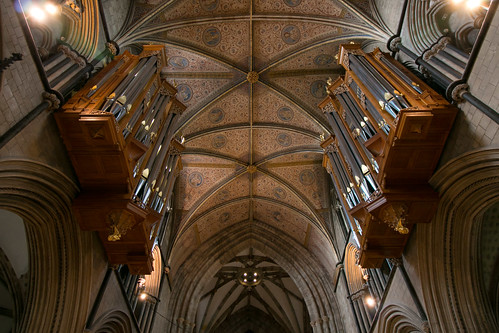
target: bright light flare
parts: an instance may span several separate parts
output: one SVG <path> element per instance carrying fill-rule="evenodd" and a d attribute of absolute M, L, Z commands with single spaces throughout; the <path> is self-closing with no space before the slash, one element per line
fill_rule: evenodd
<path fill-rule="evenodd" d="M 55 15 L 55 14 L 59 13 L 59 7 L 55 5 L 52 3 L 49 2 L 44 5 L 44 7 L 45 11 L 51 15 Z"/>
<path fill-rule="evenodd" d="M 376 303 L 373 297 L 369 296 L 365 298 L 365 302 L 367 306 L 372 307 L 376 304 Z"/>
<path fill-rule="evenodd" d="M 39 22 L 43 22 L 46 18 L 46 12 L 39 7 L 35 6 L 33 6 L 29 9 L 29 13 L 30 17 Z"/>
<path fill-rule="evenodd" d="M 141 293 L 140 295 L 140 299 L 143 300 L 145 300 L 147 298 L 147 294 L 145 293 Z"/>
<path fill-rule="evenodd" d="M 468 9 L 474 9 L 480 6 L 481 4 L 481 0 L 467 0 L 466 5 Z"/>

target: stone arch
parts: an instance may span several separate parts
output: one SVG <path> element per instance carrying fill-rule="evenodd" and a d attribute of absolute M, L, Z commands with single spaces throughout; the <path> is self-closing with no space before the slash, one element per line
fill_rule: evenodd
<path fill-rule="evenodd" d="M 132 325 L 129 316 L 121 311 L 111 311 L 98 318 L 94 324 L 95 328 L 91 332 L 100 333 L 132 333 Z"/>
<path fill-rule="evenodd" d="M 481 215 L 487 208 L 499 201 L 499 148 L 487 148 L 467 153 L 449 162 L 438 170 L 430 181 L 440 195 L 441 199 L 437 213 L 431 224 L 418 226 L 418 238 L 421 242 L 418 250 L 421 284 L 427 287 L 422 290 L 427 310 L 432 332 L 498 332 L 499 328 L 490 305 L 486 300 L 479 276 L 477 257 Z"/>
<path fill-rule="evenodd" d="M 405 333 L 424 332 L 424 324 L 419 315 L 408 308 L 402 305 L 396 305 L 392 304 L 387 306 L 380 312 L 379 317 L 379 325 L 376 330 L 377 333 L 390 333 L 394 332 L 401 333 Z"/>
<path fill-rule="evenodd" d="M 169 305 L 169 312 L 172 316 L 171 332 L 193 332 L 198 302 L 201 296 L 206 278 L 214 275 L 220 268 L 224 264 L 234 257 L 241 251 L 249 247 L 257 249 L 271 258 L 287 272 L 302 294 L 311 319 L 314 332 L 343 332 L 344 328 L 332 287 L 332 280 L 318 260 L 312 254 L 290 237 L 281 233 L 276 229 L 264 223 L 254 221 L 250 223 L 241 223 L 227 228 L 201 245 L 180 267 L 174 275 L 173 290 Z"/>
<path fill-rule="evenodd" d="M 87 313 L 90 294 L 92 258 L 91 234 L 81 232 L 72 217 L 71 210 L 71 202 L 78 190 L 74 182 L 59 171 L 41 163 L 27 160 L 1 160 L 0 165 L 0 208 L 5 209 L 17 214 L 24 220 L 28 242 L 29 262 L 29 276 L 25 306 L 19 329 L 22 332 L 75 332 L 83 328 Z"/>

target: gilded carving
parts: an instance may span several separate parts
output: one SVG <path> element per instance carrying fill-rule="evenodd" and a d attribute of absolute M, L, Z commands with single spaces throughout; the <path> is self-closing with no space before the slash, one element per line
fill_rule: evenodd
<path fill-rule="evenodd" d="M 333 90 L 333 94 L 336 95 L 343 93 L 348 91 L 348 86 L 344 83 L 342 83 L 339 87 Z"/>
<path fill-rule="evenodd" d="M 346 49 L 344 50 L 348 53 L 343 57 L 342 62 L 343 66 L 349 70 L 350 70 L 349 61 L 349 56 L 352 55 L 363 55 L 363 54 L 362 50 L 358 49 Z"/>
<path fill-rule="evenodd" d="M 407 206 L 402 203 L 393 203 L 387 205 L 383 207 L 380 213 L 380 217 L 383 222 L 387 224 L 396 231 L 401 234 L 409 234 L 409 229 L 404 225 L 406 220 L 407 212 Z"/>
<path fill-rule="evenodd" d="M 322 111 L 325 113 L 329 113 L 336 112 L 336 111 L 332 103 L 331 102 L 327 104 L 323 107 Z"/>
<path fill-rule="evenodd" d="M 111 242 L 119 241 L 124 236 L 125 236 L 128 231 L 133 228 L 136 223 L 134 216 L 130 213 L 125 210 L 112 210 L 107 216 L 107 223 L 110 229 L 110 233 L 108 235 L 107 240 Z"/>

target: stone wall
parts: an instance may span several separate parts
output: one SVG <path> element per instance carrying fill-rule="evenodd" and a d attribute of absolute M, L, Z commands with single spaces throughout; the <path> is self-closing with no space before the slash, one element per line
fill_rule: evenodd
<path fill-rule="evenodd" d="M 458 105 L 461 110 L 457 117 L 453 128 L 450 134 L 448 142 L 441 160 L 441 164 L 468 151 L 487 146 L 499 146 L 499 125 L 494 122 L 487 116 L 468 102 L 465 102 Z M 499 111 L 499 54 L 497 50 L 499 43 L 499 13 L 496 13 L 479 53 L 468 82 L 472 94 L 497 112 Z"/>
<path fill-rule="evenodd" d="M 31 56 L 15 9 L 12 1 L 4 0 L 0 0 L 1 8 L 1 14 L 2 44 L 0 56 L 2 59 L 8 57 L 13 53 L 21 53 L 23 56 L 23 60 L 15 62 L 3 72 L 0 91 L 0 135 L 4 134 L 7 130 L 15 124 L 39 104 L 42 102 L 42 93 L 44 90 L 34 62 Z"/>

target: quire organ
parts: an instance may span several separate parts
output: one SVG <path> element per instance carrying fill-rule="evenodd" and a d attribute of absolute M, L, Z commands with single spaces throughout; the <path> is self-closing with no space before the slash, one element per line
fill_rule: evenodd
<path fill-rule="evenodd" d="M 358 44 L 341 45 L 338 62 L 346 69 L 346 74 L 333 82 L 329 79 L 327 90 L 328 96 L 319 106 L 325 114 L 334 133 L 320 144 L 324 150 L 323 165 L 331 175 L 334 185 L 342 200 L 360 244 L 360 265 L 365 268 L 380 267 L 385 258 L 401 257 L 411 229 L 415 223 L 427 223 L 431 221 L 438 203 L 438 196 L 427 183 L 433 173 L 458 110 L 392 58 L 378 49 L 371 53 L 364 53 Z"/>
<path fill-rule="evenodd" d="M 182 167 L 180 155 L 184 148 L 179 140 L 174 137 L 173 126 L 177 117 L 186 107 L 175 98 L 176 88 L 170 85 L 161 74 L 161 68 L 167 64 L 163 46 L 146 45 L 140 55 L 133 55 L 127 52 L 117 57 L 94 77 L 55 114 L 57 123 L 82 188 L 80 195 L 74 200 L 73 209 L 81 229 L 97 231 L 106 251 L 110 264 L 127 264 L 132 274 L 149 274 L 152 270 L 152 249 L 164 215 L 169 210 L 170 200 L 175 179 Z"/>

